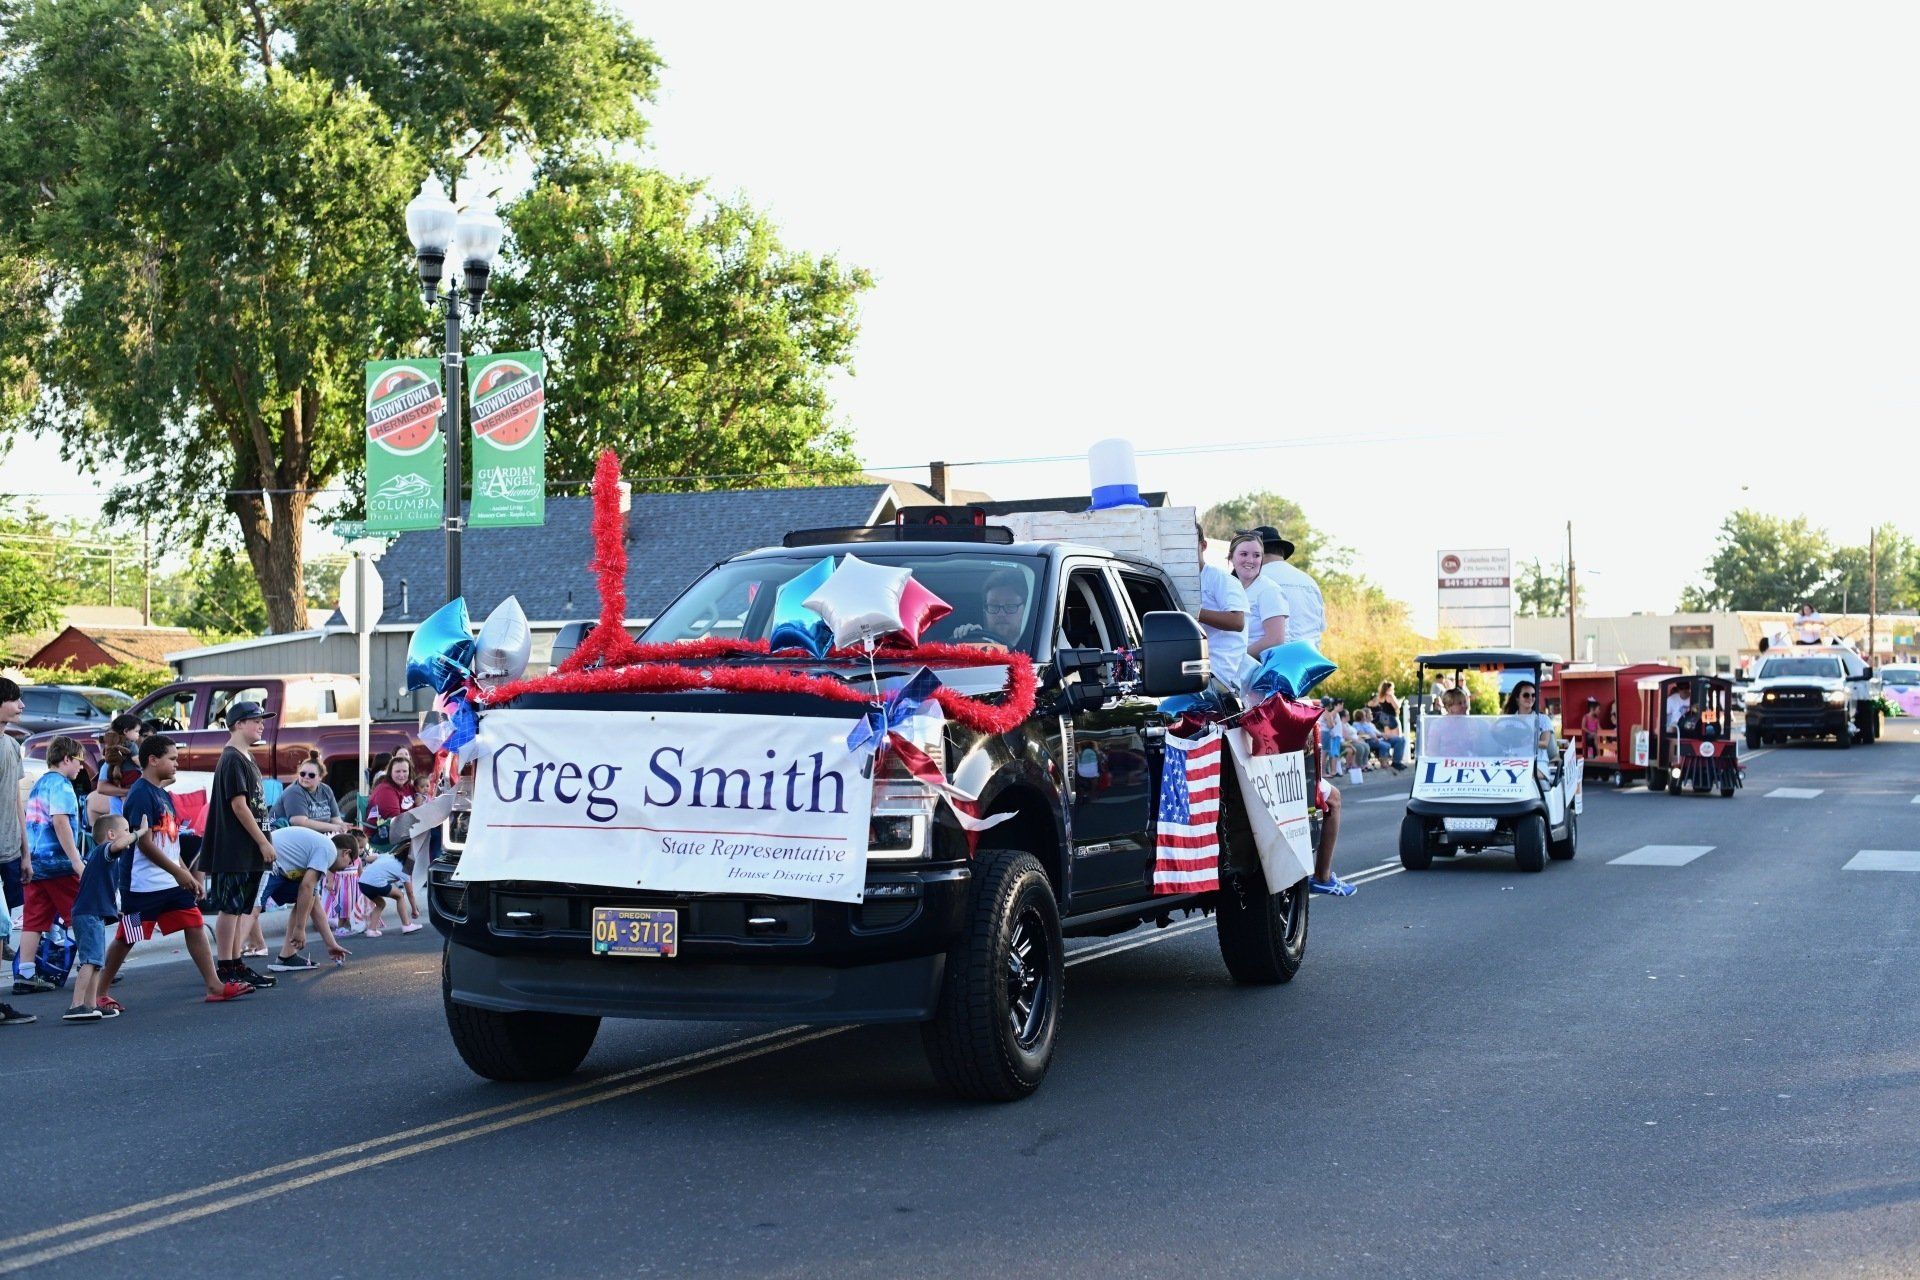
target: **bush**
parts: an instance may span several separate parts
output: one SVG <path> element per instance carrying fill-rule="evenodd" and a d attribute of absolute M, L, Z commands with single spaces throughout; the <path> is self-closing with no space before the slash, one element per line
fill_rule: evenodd
<path fill-rule="evenodd" d="M 177 679 L 171 668 L 162 665 L 129 663 L 103 665 L 81 670 L 67 663 L 55 668 L 37 667 L 22 669 L 24 681 L 34 684 L 69 684 L 98 686 L 122 692 L 137 700 Z"/>
<path fill-rule="evenodd" d="M 1385 680 L 1393 680 L 1397 696 L 1404 700 L 1420 692 L 1412 688 L 1415 660 L 1430 642 L 1416 634 L 1408 623 L 1406 605 L 1388 598 L 1378 587 L 1340 574 L 1330 573 L 1320 577 L 1326 612 L 1326 631 L 1321 640 L 1322 652 L 1340 668 L 1314 691 L 1314 695 L 1339 698 L 1351 708 L 1363 707 Z"/>

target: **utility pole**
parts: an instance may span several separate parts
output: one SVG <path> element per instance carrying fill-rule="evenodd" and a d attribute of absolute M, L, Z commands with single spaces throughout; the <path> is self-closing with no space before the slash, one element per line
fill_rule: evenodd
<path fill-rule="evenodd" d="M 1573 527 L 1570 519 L 1567 523 L 1566 591 L 1567 598 L 1568 648 L 1567 662 L 1571 663 L 1579 661 L 1576 637 L 1576 581 L 1573 542 Z"/>
<path fill-rule="evenodd" d="M 1869 553 L 1869 627 L 1867 661 L 1871 664 L 1874 660 L 1876 640 L 1877 604 L 1877 527 L 1870 528 Z"/>
<path fill-rule="evenodd" d="M 152 614 L 150 524 L 150 515 L 143 514 L 142 565 L 143 599 L 142 608 L 143 626 L 152 626 Z"/>

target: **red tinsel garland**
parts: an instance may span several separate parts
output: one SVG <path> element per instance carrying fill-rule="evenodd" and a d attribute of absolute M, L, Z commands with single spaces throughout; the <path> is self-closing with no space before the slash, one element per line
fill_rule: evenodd
<path fill-rule="evenodd" d="M 497 705 L 528 693 L 639 693 L 718 689 L 731 692 L 806 694 L 848 703 L 870 703 L 873 696 L 831 677 L 766 666 L 690 665 L 771 652 L 766 641 L 716 638 L 648 644 L 636 643 L 625 631 L 627 554 L 625 530 L 619 509 L 619 461 L 610 449 L 598 459 L 593 487 L 594 572 L 602 602 L 599 624 L 559 668 L 545 676 L 511 682 L 480 694 L 481 705 Z M 1001 653 L 969 645 L 948 644 L 890 645 L 883 641 L 875 660 L 966 667 L 1006 665 L 1009 672 L 1005 700 L 996 706 L 941 686 L 932 696 L 949 718 L 978 732 L 998 734 L 1013 730 L 1032 713 L 1038 686 L 1030 657 L 1017 652 Z M 839 648 L 827 656 L 837 660 L 867 660 L 865 651 Z"/>

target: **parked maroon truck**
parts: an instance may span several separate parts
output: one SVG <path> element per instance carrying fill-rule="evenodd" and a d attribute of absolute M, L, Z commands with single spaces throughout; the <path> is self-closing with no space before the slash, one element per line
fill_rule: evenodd
<path fill-rule="evenodd" d="M 160 730 L 177 743 L 181 770 L 212 773 L 229 738 L 225 709 L 236 701 L 255 701 L 274 714 L 253 753 L 263 775 L 291 784 L 299 764 L 313 751 L 320 753 L 327 782 L 342 800 L 357 790 L 359 685 L 355 677 L 329 674 L 292 676 L 213 677 L 184 680 L 163 687 L 130 708 L 144 721 L 159 722 Z M 370 758 L 404 749 L 413 752 L 416 776 L 422 776 L 432 765 L 432 752 L 419 743 L 413 721 L 374 721 L 370 737 Z M 44 759 L 47 743 L 62 733 L 81 741 L 90 771 L 98 768 L 103 728 L 56 730 L 31 736 L 23 746 L 29 759 Z"/>

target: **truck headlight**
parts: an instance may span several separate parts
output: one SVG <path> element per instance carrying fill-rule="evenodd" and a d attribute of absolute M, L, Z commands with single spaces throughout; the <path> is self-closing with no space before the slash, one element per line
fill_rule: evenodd
<path fill-rule="evenodd" d="M 1825 696 L 1825 700 L 1829 705 L 1842 706 L 1846 704 L 1848 694 L 1843 690 L 1829 691 Z"/>

